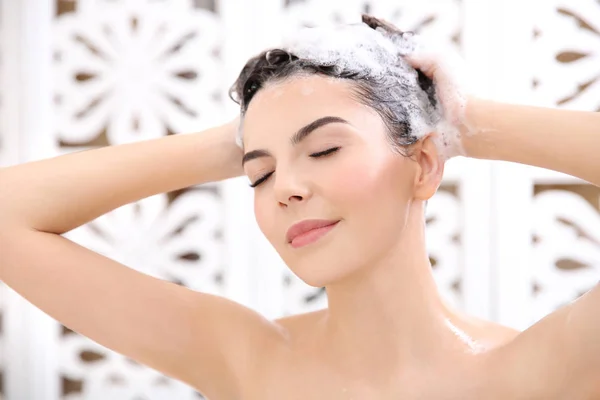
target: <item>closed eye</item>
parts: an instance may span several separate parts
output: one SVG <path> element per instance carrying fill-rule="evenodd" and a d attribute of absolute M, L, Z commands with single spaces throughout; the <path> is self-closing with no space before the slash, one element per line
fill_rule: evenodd
<path fill-rule="evenodd" d="M 333 153 L 340 149 L 340 147 L 334 147 L 323 151 L 311 154 L 310 153 L 310 157 L 316 158 L 325 156 Z"/>
<path fill-rule="evenodd" d="M 259 185 L 268 179 L 273 173 L 274 172 L 270 172 L 257 179 L 255 182 L 250 184 L 250 187 L 253 188 L 257 187 Z"/>
<path fill-rule="evenodd" d="M 326 156 L 334 153 L 340 149 L 340 147 L 334 147 L 323 151 L 310 154 L 309 156 L 313 158 L 317 158 L 324 157 Z M 255 182 L 250 184 L 250 188 L 255 188 L 267 180 L 274 172 L 274 171 L 267 173 L 262 176 L 255 181 Z"/>

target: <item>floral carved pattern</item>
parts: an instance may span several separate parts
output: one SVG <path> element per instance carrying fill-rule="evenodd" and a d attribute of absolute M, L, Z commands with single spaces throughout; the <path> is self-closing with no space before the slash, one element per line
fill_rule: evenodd
<path fill-rule="evenodd" d="M 221 115 L 222 86 L 219 54 L 222 35 L 219 21 L 215 14 L 202 9 L 195 9 L 191 1 L 109 0 L 81 1 L 77 11 L 63 14 L 57 19 L 55 30 L 55 99 L 57 115 L 57 128 L 60 140 L 67 144 L 78 145 L 92 142 L 105 131 L 107 144 L 118 144 L 159 137 L 171 132 L 189 132 L 214 123 Z"/>
<path fill-rule="evenodd" d="M 404 31 L 412 31 L 421 35 L 425 38 L 430 38 L 437 41 L 441 39 L 460 47 L 462 8 L 461 2 L 456 0 L 436 0 L 418 3 L 387 0 L 379 1 L 334 1 L 322 2 L 311 0 L 287 1 L 288 5 L 285 14 L 285 22 L 284 29 L 295 29 L 301 26 L 324 26 L 334 24 L 359 22 L 361 13 L 370 14 L 387 20 L 394 24 Z"/>
<path fill-rule="evenodd" d="M 208 191 L 192 190 L 180 195 L 170 205 L 166 195 L 156 195 L 117 209 L 89 223 L 66 234 L 66 237 L 98 253 L 120 262 L 143 273 L 184 285 L 192 289 L 223 296 L 222 244 L 219 237 L 221 205 L 217 196 Z M 185 385 L 165 378 L 157 372 L 139 365 L 79 335 L 69 333 L 62 336 L 60 347 L 60 370 L 63 380 L 64 400 L 100 398 L 134 399 L 141 395 L 144 399 L 162 399 L 166 398 L 193 399 L 194 391 Z"/>
<path fill-rule="evenodd" d="M 581 195 L 570 190 L 546 190 L 534 197 L 533 243 L 533 288 L 534 306 L 532 318 L 536 320 L 572 301 L 593 287 L 598 281 L 600 274 L 600 218 L 599 207 L 595 207 Z M 600 191 L 596 190 L 596 201 L 600 203 Z M 597 188 L 587 187 L 587 192 Z"/>
<path fill-rule="evenodd" d="M 166 195 L 151 196 L 136 203 L 128 204 L 100 217 L 93 221 L 66 234 L 68 238 L 75 241 L 100 254 L 104 255 L 135 269 L 155 277 L 182 284 L 195 290 L 216 293 L 221 291 L 218 269 L 221 256 L 221 243 L 218 237 L 221 221 L 221 205 L 217 196 L 211 193 L 202 191 L 190 191 L 177 197 L 170 205 Z"/>
<path fill-rule="evenodd" d="M 582 110 L 600 111 L 600 3 L 594 0 L 584 0 L 580 1 L 554 1 L 540 9 L 538 23 L 535 24 L 533 53 L 531 59 L 534 69 L 533 86 L 536 100 L 542 105 L 553 106 Z"/>

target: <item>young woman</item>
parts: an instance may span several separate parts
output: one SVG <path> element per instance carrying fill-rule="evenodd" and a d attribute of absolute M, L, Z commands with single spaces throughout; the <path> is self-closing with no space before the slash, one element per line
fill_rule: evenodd
<path fill-rule="evenodd" d="M 282 49 L 264 53 L 248 62 L 234 88 L 241 103 L 241 122 L 236 121 L 195 134 L 173 136 L 68 155 L 0 170 L 0 279 L 64 325 L 112 349 L 193 386 L 210 399 L 587 399 L 600 398 L 600 289 L 595 289 L 521 333 L 467 316 L 446 306 L 436 290 L 424 242 L 424 206 L 440 185 L 445 159 L 458 154 L 481 159 L 505 160 L 557 170 L 600 185 L 600 114 L 496 103 L 460 93 L 448 70 L 434 58 L 413 53 L 394 58 L 395 65 L 387 65 L 384 38 L 400 48 L 409 38 L 381 21 L 365 16 L 365 22 L 376 30 L 355 26 L 360 47 L 340 45 L 336 54 L 314 52 L 319 47 L 309 40 L 304 57 Z M 125 204 L 151 195 L 237 176 L 246 173 L 255 191 L 255 212 L 260 228 L 294 273 L 310 285 L 327 287 L 328 309 L 271 321 L 227 299 L 197 292 L 144 275 L 67 240 L 60 235 Z M 236 145 L 236 133 L 242 132 L 243 150 Z M 366 48 L 367 56 L 347 51 Z"/>

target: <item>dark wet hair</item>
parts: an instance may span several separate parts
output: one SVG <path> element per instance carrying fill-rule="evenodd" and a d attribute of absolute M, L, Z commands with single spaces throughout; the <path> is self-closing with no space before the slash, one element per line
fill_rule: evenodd
<path fill-rule="evenodd" d="M 403 153 L 411 145 L 418 141 L 419 137 L 413 134 L 409 119 L 410 108 L 436 109 L 436 98 L 433 82 L 417 69 L 417 82 L 413 85 L 399 83 L 396 76 L 373 76 L 368 73 L 354 70 L 345 70 L 336 65 L 320 65 L 313 60 L 303 59 L 283 49 L 270 49 L 252 58 L 246 63 L 229 93 L 231 98 L 240 105 L 241 116 L 245 114 L 251 101 L 258 91 L 270 82 L 281 81 L 293 76 L 317 74 L 325 76 L 349 80 L 353 83 L 352 88 L 356 100 L 373 109 L 380 115 L 388 131 L 388 138 L 395 149 Z M 370 27 L 395 40 L 402 40 L 403 35 L 413 35 L 413 32 L 403 32 L 394 26 L 384 21 L 368 15 L 362 15 L 362 21 Z M 422 99 L 429 104 L 416 104 L 406 101 L 407 97 L 416 91 L 422 91 L 416 98 Z"/>

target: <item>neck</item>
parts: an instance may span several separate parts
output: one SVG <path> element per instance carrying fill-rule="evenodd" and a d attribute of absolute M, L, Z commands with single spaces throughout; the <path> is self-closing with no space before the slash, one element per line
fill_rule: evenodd
<path fill-rule="evenodd" d="M 403 366 L 426 363 L 430 365 L 440 360 L 442 355 L 447 361 L 450 352 L 460 356 L 473 351 L 472 342 L 453 324 L 459 317 L 445 305 L 439 295 L 425 247 L 424 232 L 424 220 L 416 221 L 417 229 L 406 230 L 419 233 L 399 240 L 398 245 L 382 258 L 361 269 L 354 275 L 327 287 L 328 307 L 323 323 L 328 350 L 336 361 L 363 377 L 366 370 L 377 374 L 381 371 L 396 371 Z"/>

